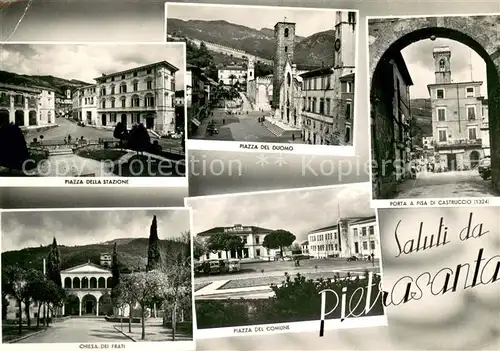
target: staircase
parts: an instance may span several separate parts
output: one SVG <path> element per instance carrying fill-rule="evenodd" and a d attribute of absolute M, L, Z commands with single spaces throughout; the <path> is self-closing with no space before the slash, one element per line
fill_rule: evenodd
<path fill-rule="evenodd" d="M 284 134 L 285 130 L 284 130 L 280 127 L 266 120 L 263 123 L 266 128 L 273 134 L 277 137 L 281 137 Z"/>
<path fill-rule="evenodd" d="M 73 154 L 73 150 L 70 148 L 56 148 L 58 149 L 53 149 L 49 150 L 49 157 L 58 156 L 74 155 Z"/>

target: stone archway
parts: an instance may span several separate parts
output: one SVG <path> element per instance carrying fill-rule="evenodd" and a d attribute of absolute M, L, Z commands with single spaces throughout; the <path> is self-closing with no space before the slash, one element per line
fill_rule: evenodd
<path fill-rule="evenodd" d="M 80 300 L 78 296 L 71 294 L 67 296 L 64 307 L 64 315 L 69 316 L 78 316 L 80 311 L 79 308 Z"/>
<path fill-rule="evenodd" d="M 99 289 L 103 289 L 106 288 L 106 281 L 104 277 L 100 277 L 98 280 L 98 287 Z"/>
<path fill-rule="evenodd" d="M 81 300 L 81 314 L 84 315 L 97 315 L 98 311 L 98 302 L 96 297 L 90 294 L 86 294 L 88 295 L 83 296 Z"/>
<path fill-rule="evenodd" d="M 102 316 L 108 315 L 112 315 L 113 313 L 113 304 L 110 295 L 106 293 L 101 296 L 98 301 L 99 307 L 98 311 L 99 315 L 104 315 Z"/>
<path fill-rule="evenodd" d="M 388 113 L 393 108 L 389 92 L 384 87 L 385 73 L 383 67 L 387 66 L 396 55 L 407 46 L 422 39 L 444 38 L 454 40 L 466 45 L 475 51 L 485 60 L 487 72 L 488 108 L 489 129 L 491 160 L 491 175 L 493 186 L 498 190 L 500 185 L 500 121 L 496 118 L 500 113 L 500 16 L 492 15 L 488 16 L 465 16 L 425 17 L 382 19 L 370 19 L 368 23 L 369 41 L 369 64 L 370 96 L 372 131 L 372 156 L 374 163 L 374 172 L 373 181 L 376 185 L 374 191 L 374 198 L 388 198 L 393 190 L 390 185 L 393 181 L 393 170 L 386 168 L 388 160 L 394 160 L 394 148 L 389 138 L 384 138 L 389 126 L 382 119 L 383 113 L 379 112 L 384 110 Z"/>
<path fill-rule="evenodd" d="M 25 125 L 24 116 L 24 111 L 20 110 L 16 110 L 15 113 L 15 124 L 18 126 L 23 126 Z"/>
<path fill-rule="evenodd" d="M 478 151 L 474 150 L 472 151 L 471 151 L 469 156 L 470 164 L 470 168 L 473 169 L 477 167 L 479 163 L 480 158 L 480 154 Z"/>
<path fill-rule="evenodd" d="M 64 288 L 67 289 L 71 289 L 72 287 L 72 279 L 70 277 L 66 277 L 64 280 Z"/>
<path fill-rule="evenodd" d="M 4 125 L 8 125 L 10 122 L 10 114 L 8 110 L 4 109 L 0 109 L 0 126 Z"/>

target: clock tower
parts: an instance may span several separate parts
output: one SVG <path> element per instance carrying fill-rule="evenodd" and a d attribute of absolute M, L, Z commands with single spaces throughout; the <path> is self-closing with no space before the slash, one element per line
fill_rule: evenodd
<path fill-rule="evenodd" d="M 355 66 L 355 49 L 356 45 L 357 12 L 351 11 L 336 11 L 334 49 L 334 55 L 333 62 L 334 68 L 344 68 L 353 69 Z"/>

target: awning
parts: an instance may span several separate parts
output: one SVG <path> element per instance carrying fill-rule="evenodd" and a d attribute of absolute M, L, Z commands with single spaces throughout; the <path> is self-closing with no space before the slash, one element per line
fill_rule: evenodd
<path fill-rule="evenodd" d="M 191 122 L 197 126 L 198 127 L 199 127 L 201 123 L 197 118 L 193 118 L 192 117 Z"/>

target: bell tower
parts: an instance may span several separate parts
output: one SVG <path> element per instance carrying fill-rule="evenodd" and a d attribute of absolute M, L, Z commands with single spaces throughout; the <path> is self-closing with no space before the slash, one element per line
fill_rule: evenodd
<path fill-rule="evenodd" d="M 255 79 L 255 57 L 251 56 L 248 58 L 247 69 L 247 82 L 251 81 Z"/>
<path fill-rule="evenodd" d="M 451 83 L 451 66 L 450 61 L 451 55 L 451 51 L 449 47 L 437 47 L 433 49 L 433 54 L 435 65 L 435 83 L 438 84 L 447 83 Z"/>
<path fill-rule="evenodd" d="M 287 59 L 292 62 L 294 57 L 295 35 L 295 23 L 285 21 L 276 23 L 274 30 L 276 49 L 274 60 L 273 77 L 273 87 L 272 108 L 279 108 L 280 91 L 280 87 L 284 77 L 284 70 Z"/>
<path fill-rule="evenodd" d="M 334 51 L 333 64 L 334 68 L 355 68 L 355 45 L 357 38 L 356 34 L 357 24 L 356 26 L 357 18 L 357 12 L 353 11 L 337 11 L 335 21 L 335 32 Z"/>

